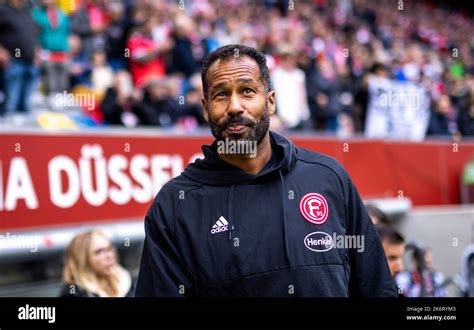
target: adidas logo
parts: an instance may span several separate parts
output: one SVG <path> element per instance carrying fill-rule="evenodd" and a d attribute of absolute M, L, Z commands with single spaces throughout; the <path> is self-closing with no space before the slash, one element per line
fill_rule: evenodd
<path fill-rule="evenodd" d="M 212 233 L 210 234 L 214 234 L 226 231 L 228 231 L 228 221 L 222 216 L 221 216 L 218 221 L 214 224 L 210 232 Z"/>

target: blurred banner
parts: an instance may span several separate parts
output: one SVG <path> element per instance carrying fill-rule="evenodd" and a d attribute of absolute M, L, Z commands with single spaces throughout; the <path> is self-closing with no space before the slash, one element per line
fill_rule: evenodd
<path fill-rule="evenodd" d="M 369 138 L 405 139 L 415 141 L 422 141 L 425 137 L 430 117 L 430 103 L 428 95 L 424 89 L 408 82 L 402 82 L 374 76 L 370 76 L 368 83 L 370 100 L 367 111 L 365 135 Z"/>
<path fill-rule="evenodd" d="M 211 140 L 204 138 L 159 137 L 161 138 L 93 136 L 3 135 L 0 139 L 0 148 L 2 152 L 0 163 L 0 229 L 14 229 L 71 224 L 101 220 L 143 218 L 151 202 L 163 184 L 181 173 L 185 165 L 199 155 L 201 145 Z"/>
<path fill-rule="evenodd" d="M 0 141 L 0 230 L 36 228 L 125 219 L 142 219 L 156 194 L 167 181 L 180 174 L 186 165 L 201 155 L 201 145 L 212 142 L 211 136 L 182 136 L 98 134 L 39 134 L 1 133 Z M 460 202 L 460 176 L 465 165 L 474 153 L 474 142 L 430 142 L 418 143 L 354 139 L 346 141 L 334 138 L 310 137 L 290 137 L 297 145 L 329 155 L 339 160 L 348 171 L 362 196 L 366 198 L 379 197 L 411 198 L 415 205 L 455 204 Z"/>

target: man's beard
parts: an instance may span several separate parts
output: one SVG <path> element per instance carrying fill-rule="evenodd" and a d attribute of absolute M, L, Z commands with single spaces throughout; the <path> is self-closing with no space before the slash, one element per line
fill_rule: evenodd
<path fill-rule="evenodd" d="M 222 124 L 215 122 L 210 118 L 209 122 L 210 124 L 211 131 L 213 135 L 217 141 L 234 140 L 252 142 L 256 142 L 257 146 L 262 142 L 266 135 L 269 129 L 270 122 L 270 118 L 268 108 L 266 103 L 264 113 L 260 119 L 256 121 L 253 121 L 241 115 L 236 116 L 232 115 L 227 118 Z M 225 132 L 227 126 L 232 124 L 239 124 L 247 126 L 249 128 L 242 134 L 230 134 Z"/>

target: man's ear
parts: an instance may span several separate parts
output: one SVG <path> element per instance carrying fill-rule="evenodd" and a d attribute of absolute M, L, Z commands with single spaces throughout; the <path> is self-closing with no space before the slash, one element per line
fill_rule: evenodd
<path fill-rule="evenodd" d="M 269 114 L 270 116 L 274 114 L 275 112 L 275 91 L 271 90 L 267 95 L 268 103 L 268 108 Z"/>
<path fill-rule="evenodd" d="M 207 121 L 205 122 L 209 122 L 209 114 L 207 104 L 207 102 L 204 96 L 202 99 L 202 104 L 204 119 Z"/>

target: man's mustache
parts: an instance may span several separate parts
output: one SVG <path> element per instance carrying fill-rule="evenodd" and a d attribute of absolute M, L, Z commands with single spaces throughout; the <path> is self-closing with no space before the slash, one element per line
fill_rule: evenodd
<path fill-rule="evenodd" d="M 225 120 L 220 126 L 221 128 L 225 128 L 229 126 L 230 125 L 241 125 L 250 126 L 250 127 L 255 125 L 254 121 L 251 120 L 247 118 L 243 117 L 239 116 L 241 117 L 231 117 Z"/>

